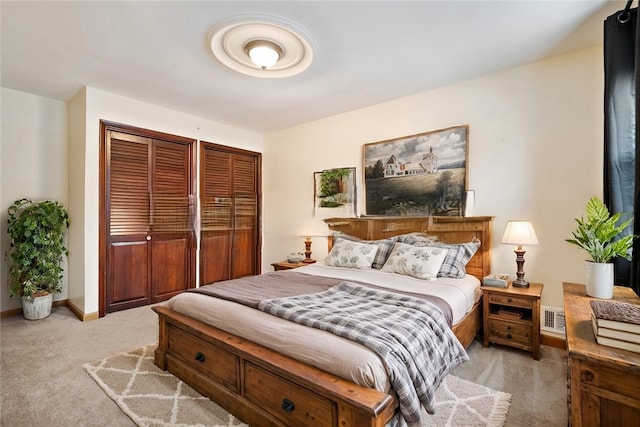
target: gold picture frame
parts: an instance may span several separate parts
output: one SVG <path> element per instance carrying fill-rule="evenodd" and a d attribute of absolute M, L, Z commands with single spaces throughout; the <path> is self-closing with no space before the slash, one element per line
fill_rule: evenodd
<path fill-rule="evenodd" d="M 386 140 L 363 145 L 364 194 L 366 215 L 387 216 L 423 216 L 427 215 L 450 216 L 462 216 L 464 211 L 464 202 L 468 179 L 468 157 L 469 125 L 462 125 Z"/>

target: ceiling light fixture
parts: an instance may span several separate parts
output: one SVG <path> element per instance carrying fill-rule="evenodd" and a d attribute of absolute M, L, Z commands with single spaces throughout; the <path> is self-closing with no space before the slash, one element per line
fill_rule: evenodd
<path fill-rule="evenodd" d="M 247 43 L 244 48 L 245 51 L 255 65 L 259 67 L 263 70 L 270 68 L 276 64 L 283 54 L 283 50 L 275 43 L 268 40 L 252 40 Z"/>
<path fill-rule="evenodd" d="M 256 77 L 271 78 L 288 77 L 299 73 L 307 69 L 313 61 L 314 40 L 306 30 L 297 24 L 287 19 L 275 15 L 250 13 L 232 16 L 217 23 L 210 31 L 209 40 L 211 50 L 216 59 L 226 66 L 241 73 Z"/>

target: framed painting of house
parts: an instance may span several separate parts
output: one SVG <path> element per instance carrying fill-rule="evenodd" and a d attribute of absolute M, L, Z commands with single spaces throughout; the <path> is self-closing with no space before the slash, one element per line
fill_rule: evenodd
<path fill-rule="evenodd" d="M 320 172 L 314 172 L 314 183 L 315 185 L 314 198 L 315 215 L 322 217 L 341 216 L 356 217 L 356 167 L 346 167 L 344 168 L 336 168 L 324 170 Z"/>
<path fill-rule="evenodd" d="M 363 145 L 363 162 L 366 215 L 399 216 L 420 216 L 429 215 L 462 216 L 464 208 L 464 199 L 467 186 L 467 178 L 469 125 L 462 125 Z"/>

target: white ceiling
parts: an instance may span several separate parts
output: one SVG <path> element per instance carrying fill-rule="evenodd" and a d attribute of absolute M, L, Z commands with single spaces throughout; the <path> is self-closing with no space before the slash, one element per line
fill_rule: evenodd
<path fill-rule="evenodd" d="M 2 0 L 0 4 L 1 65 L 0 83 L 4 87 L 66 101 L 85 85 L 152 103 L 218 122 L 258 132 L 272 131 L 420 92 L 544 58 L 602 44 L 602 25 L 606 16 L 624 8 L 625 1 L 586 0 L 522 1 L 280 1 L 168 1 L 42 2 Z M 300 75 L 279 79 L 259 79 L 229 70 L 214 58 L 208 47 L 208 33 L 216 22 L 231 15 L 249 12 L 271 13 L 294 21 L 313 35 L 317 48 L 312 66 Z"/>

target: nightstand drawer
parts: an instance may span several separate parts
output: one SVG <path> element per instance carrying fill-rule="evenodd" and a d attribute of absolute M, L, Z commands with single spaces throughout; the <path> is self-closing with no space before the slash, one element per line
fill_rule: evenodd
<path fill-rule="evenodd" d="M 529 308 L 533 308 L 533 299 L 524 297 L 510 295 L 506 295 L 491 293 L 489 296 L 489 304 L 498 304 L 510 306 L 514 307 Z"/>
<path fill-rule="evenodd" d="M 495 338 L 516 342 L 528 346 L 532 344 L 532 330 L 530 326 L 502 321 L 493 320 L 489 320 L 489 336 Z"/>

